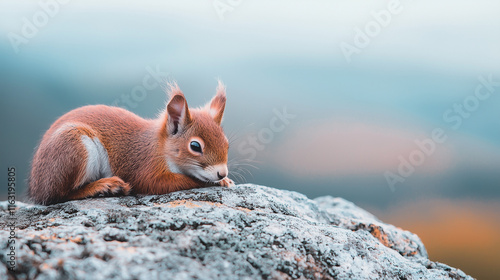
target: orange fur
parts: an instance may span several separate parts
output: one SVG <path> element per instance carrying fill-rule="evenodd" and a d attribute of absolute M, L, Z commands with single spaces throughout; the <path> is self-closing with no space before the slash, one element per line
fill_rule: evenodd
<path fill-rule="evenodd" d="M 227 176 L 227 158 L 228 142 L 220 125 L 226 100 L 225 90 L 220 84 L 216 95 L 208 105 L 201 109 L 189 109 L 184 96 L 176 84 L 172 84 L 170 91 L 170 100 L 165 111 L 156 119 L 144 119 L 124 109 L 100 105 L 82 107 L 69 112 L 57 120 L 44 135 L 33 159 L 29 185 L 29 195 L 35 203 L 48 204 L 100 195 L 139 194 L 162 194 L 174 191 L 214 185 L 229 186 L 234 184 Z M 198 153 L 193 150 L 191 144 L 194 138 L 203 142 L 203 153 Z M 107 171 L 106 166 L 110 168 L 112 175 Z"/>

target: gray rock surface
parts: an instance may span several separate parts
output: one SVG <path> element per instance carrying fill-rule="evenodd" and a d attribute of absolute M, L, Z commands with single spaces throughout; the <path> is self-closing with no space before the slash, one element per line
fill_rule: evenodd
<path fill-rule="evenodd" d="M 416 235 L 380 221 L 371 214 L 340 198 L 324 197 L 311 200 L 299 193 L 248 184 L 229 188 L 206 188 L 152 196 L 99 198 L 68 202 L 45 207 L 19 203 L 16 215 L 17 231 L 16 272 L 8 272 L 6 260 L 8 229 L 5 222 L 8 215 L 6 202 L 0 202 L 0 278 L 5 279 L 234 279 L 473 279 L 461 271 L 443 264 L 429 261 L 424 245 Z"/>

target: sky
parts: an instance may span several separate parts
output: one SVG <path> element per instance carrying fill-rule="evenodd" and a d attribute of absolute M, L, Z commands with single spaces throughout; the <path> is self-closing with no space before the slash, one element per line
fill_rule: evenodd
<path fill-rule="evenodd" d="M 214 95 L 218 78 L 227 85 L 228 100 L 223 127 L 232 140 L 230 173 L 237 182 L 249 182 L 301 192 L 312 198 L 324 195 L 341 196 L 396 223 L 403 220 L 390 214 L 404 205 L 441 205 L 441 201 L 450 201 L 446 209 L 466 205 L 497 205 L 500 200 L 500 110 L 500 26 L 498 1 L 328 1 L 152 1 L 110 1 L 2 0 L 0 6 L 0 118 L 2 128 L 0 154 L 2 170 L 14 165 L 17 170 L 19 193 L 25 190 L 30 161 L 37 143 L 50 124 L 67 111 L 88 104 L 118 105 L 146 118 L 154 118 L 165 106 L 165 83 L 176 79 L 192 107 L 203 105 Z M 153 82 L 154 88 L 144 89 L 145 78 Z M 0 172 L 0 181 L 7 181 L 7 172 Z"/>

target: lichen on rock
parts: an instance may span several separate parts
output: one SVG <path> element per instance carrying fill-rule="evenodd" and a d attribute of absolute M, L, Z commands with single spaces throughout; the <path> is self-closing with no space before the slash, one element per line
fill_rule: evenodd
<path fill-rule="evenodd" d="M 48 206 L 38 206 L 19 203 L 16 215 L 17 235 L 16 246 L 17 267 L 14 272 L 8 271 L 6 262 L 7 234 L 0 234 L 0 279 L 261 279 L 473 279 L 459 270 L 429 260 L 424 246 L 416 235 L 385 223 L 351 203 L 340 198 L 322 197 L 312 200 L 299 193 L 255 185 L 247 184 L 229 188 L 204 188 L 159 195 L 98 198 L 74 201 Z M 6 202 L 0 202 L 0 230 L 7 232 L 5 218 L 8 214 Z"/>

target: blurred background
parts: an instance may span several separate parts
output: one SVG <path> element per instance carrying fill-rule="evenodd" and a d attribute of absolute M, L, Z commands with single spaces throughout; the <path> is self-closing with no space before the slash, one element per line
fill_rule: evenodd
<path fill-rule="evenodd" d="M 372 212 L 383 220 L 418 234 L 426 245 L 431 259 L 455 266 L 480 279 L 496 279 L 499 273 L 500 236 L 500 2 L 483 0 L 473 2 L 460 0 L 427 1 L 305 1 L 221 0 L 199 1 L 132 1 L 2 0 L 0 6 L 0 114 L 1 129 L 0 162 L 1 200 L 6 199 L 7 167 L 17 168 L 18 196 L 25 190 L 30 161 L 37 143 L 53 121 L 69 110 L 88 104 L 119 105 L 147 118 L 154 118 L 165 105 L 165 81 L 176 80 L 187 97 L 190 106 L 201 106 L 214 95 L 218 77 L 227 85 L 228 100 L 223 128 L 231 138 L 231 175 L 238 183 L 248 182 L 301 192 L 311 198 L 327 195 L 343 197 Z M 440 129 L 446 140 L 442 143 L 429 143 L 435 129 Z"/>

